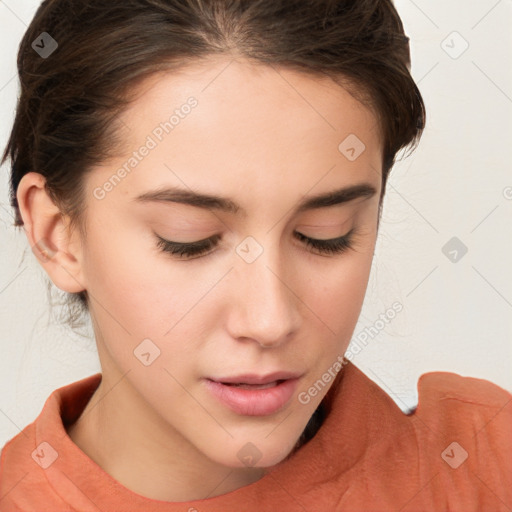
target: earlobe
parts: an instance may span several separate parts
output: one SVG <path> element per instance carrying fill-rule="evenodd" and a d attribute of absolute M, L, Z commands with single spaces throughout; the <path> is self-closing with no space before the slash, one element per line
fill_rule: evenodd
<path fill-rule="evenodd" d="M 68 227 L 67 219 L 54 203 L 48 194 L 45 187 L 45 177 L 38 173 L 29 172 L 21 179 L 17 191 L 17 198 L 21 216 L 24 223 L 24 229 L 33 252 L 41 265 L 45 269 L 53 283 L 62 290 L 71 293 L 77 293 L 86 289 L 82 271 L 80 244 L 74 243 L 75 234 L 71 233 Z"/>

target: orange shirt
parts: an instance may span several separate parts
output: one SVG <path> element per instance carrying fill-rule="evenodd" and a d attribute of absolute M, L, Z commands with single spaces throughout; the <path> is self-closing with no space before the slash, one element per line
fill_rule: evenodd
<path fill-rule="evenodd" d="M 77 418 L 101 381 L 101 372 L 58 389 L 50 395 L 37 419 L 8 442 L 2 449 L 0 465 L 0 511 L 162 512 L 319 511 L 375 512 L 390 511 L 510 512 L 512 508 L 512 394 L 490 382 L 446 372 L 432 372 L 421 375 L 418 384 L 418 406 L 414 412 L 405 415 L 386 393 L 350 362 L 340 372 L 324 400 L 328 406 L 328 415 L 314 437 L 256 482 L 221 496 L 181 503 L 149 499 L 127 489 L 105 472 L 72 442 L 63 427 Z"/>

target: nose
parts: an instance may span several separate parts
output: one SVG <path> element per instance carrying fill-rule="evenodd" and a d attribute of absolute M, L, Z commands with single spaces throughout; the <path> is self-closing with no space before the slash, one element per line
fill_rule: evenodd
<path fill-rule="evenodd" d="M 244 261 L 237 261 L 232 277 L 235 289 L 232 295 L 233 301 L 230 309 L 229 326 L 231 334 L 235 339 L 249 339 L 255 341 L 264 348 L 278 347 L 289 340 L 292 334 L 298 329 L 300 322 L 299 307 L 300 299 L 294 292 L 294 285 L 296 281 L 292 269 L 281 264 L 276 250 L 266 249 L 256 260 L 249 264 Z"/>

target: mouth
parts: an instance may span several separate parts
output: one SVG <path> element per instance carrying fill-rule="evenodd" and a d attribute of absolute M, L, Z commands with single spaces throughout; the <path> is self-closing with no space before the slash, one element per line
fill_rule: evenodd
<path fill-rule="evenodd" d="M 255 390 L 271 388 L 276 386 L 280 384 L 285 381 L 285 379 L 281 379 L 264 384 L 259 384 L 237 383 L 232 383 L 220 382 L 220 383 L 228 386 L 235 387 L 243 389 L 250 389 Z"/>
<path fill-rule="evenodd" d="M 229 376 L 216 378 L 212 377 L 208 379 L 225 384 L 244 384 L 253 385 L 276 384 L 276 382 L 298 378 L 301 374 L 297 372 L 281 371 L 277 371 L 263 375 L 253 374 L 252 373 L 240 374 L 236 376 Z"/>
<path fill-rule="evenodd" d="M 229 378 L 215 379 L 206 378 L 204 381 L 208 390 L 221 404 L 237 414 L 248 416 L 265 416 L 273 414 L 281 410 L 287 406 L 298 385 L 299 377 L 295 374 L 281 374 L 277 379 L 275 375 L 263 376 L 248 375 Z"/>

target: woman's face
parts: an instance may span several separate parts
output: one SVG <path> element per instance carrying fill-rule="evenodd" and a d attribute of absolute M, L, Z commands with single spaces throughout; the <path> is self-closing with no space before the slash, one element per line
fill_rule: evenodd
<path fill-rule="evenodd" d="M 371 267 L 378 225 L 382 151 L 376 117 L 336 83 L 286 70 L 220 59 L 175 73 L 153 75 L 144 85 L 144 92 L 121 117 L 125 127 L 117 134 L 127 141 L 128 152 L 87 174 L 87 239 L 81 251 L 79 280 L 88 292 L 106 390 L 112 388 L 109 408 L 128 411 L 125 420 L 136 432 L 151 426 L 152 443 L 162 451 L 238 468 L 272 466 L 287 457 L 332 382 L 319 386 L 317 381 L 340 360 L 349 343 L 361 309 Z M 350 233 L 352 245 L 340 252 L 323 252 L 306 244 L 304 237 L 321 240 L 335 239 Z M 182 245 L 210 239 L 204 253 L 189 257 L 163 250 L 160 238 Z M 210 381 L 248 381 L 245 374 L 270 382 L 295 376 L 295 380 L 261 389 L 214 384 Z M 335 191 L 360 185 L 375 191 L 341 202 Z M 300 208 L 314 197 L 332 194 L 332 199 Z M 158 189 L 159 199 L 149 199 Z"/>

